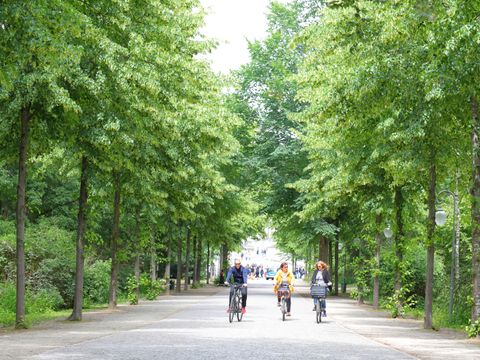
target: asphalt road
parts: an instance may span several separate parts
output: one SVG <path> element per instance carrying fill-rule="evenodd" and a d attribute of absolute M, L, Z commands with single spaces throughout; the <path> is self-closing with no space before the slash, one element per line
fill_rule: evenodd
<path fill-rule="evenodd" d="M 137 313 L 123 316 L 123 322 L 131 322 L 129 326 L 122 322 L 122 314 L 110 314 L 116 318 L 117 327 L 108 331 L 101 331 L 103 322 L 82 324 L 78 331 L 88 333 L 98 328 L 98 336 L 84 337 L 63 346 L 51 346 L 51 350 L 45 349 L 40 353 L 17 357 L 24 359 L 123 359 L 226 359 L 230 358 L 267 359 L 411 359 L 415 357 L 372 340 L 346 327 L 335 318 L 335 300 L 327 307 L 328 317 L 319 325 L 315 321 L 311 300 L 294 293 L 292 301 L 292 317 L 283 322 L 270 282 L 262 281 L 249 284 L 248 293 L 247 312 L 241 322 L 229 323 L 226 311 L 228 296 L 227 288 L 207 294 L 194 293 L 167 297 L 152 303 Z M 168 306 L 172 308 L 169 314 L 165 315 L 165 310 Z M 112 321 L 107 317 L 104 321 Z M 23 340 L 28 342 L 28 336 Z"/>

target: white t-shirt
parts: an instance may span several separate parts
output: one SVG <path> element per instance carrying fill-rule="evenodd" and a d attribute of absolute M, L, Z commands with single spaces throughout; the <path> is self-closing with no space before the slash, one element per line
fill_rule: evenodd
<path fill-rule="evenodd" d="M 317 273 L 315 281 L 317 285 L 327 286 L 326 285 L 328 284 L 325 284 L 323 277 L 323 273 L 320 269 Z"/>

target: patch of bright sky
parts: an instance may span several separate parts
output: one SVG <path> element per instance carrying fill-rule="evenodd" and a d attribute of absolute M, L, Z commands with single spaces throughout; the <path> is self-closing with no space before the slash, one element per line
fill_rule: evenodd
<path fill-rule="evenodd" d="M 211 62 L 213 70 L 225 74 L 234 69 L 238 69 L 243 64 L 249 62 L 248 44 L 247 40 L 261 40 L 266 37 L 267 21 L 266 16 L 271 0 L 201 0 L 202 5 L 204 6 L 208 13 L 205 19 L 206 26 L 202 31 L 203 34 L 218 41 L 219 45 L 212 53 L 207 55 L 207 59 Z M 285 3 L 289 2 L 289 0 L 277 0 L 277 2 Z"/>

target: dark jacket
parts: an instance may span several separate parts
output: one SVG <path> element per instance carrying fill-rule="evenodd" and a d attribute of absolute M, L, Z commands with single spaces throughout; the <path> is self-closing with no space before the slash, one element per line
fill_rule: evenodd
<path fill-rule="evenodd" d="M 248 276 L 249 270 L 241 265 L 237 272 L 237 270 L 235 266 L 234 266 L 229 269 L 226 280 L 226 282 L 230 282 L 230 279 L 233 275 L 234 279 L 234 283 L 245 284 L 247 283 Z"/>
<path fill-rule="evenodd" d="M 330 275 L 328 271 L 329 270 L 323 270 L 322 273 L 325 284 L 328 284 L 330 281 L 331 283 Z M 315 284 L 317 275 L 319 270 L 315 270 L 312 277 L 311 282 L 312 285 Z M 332 291 L 332 285 L 328 286 L 329 290 Z"/>

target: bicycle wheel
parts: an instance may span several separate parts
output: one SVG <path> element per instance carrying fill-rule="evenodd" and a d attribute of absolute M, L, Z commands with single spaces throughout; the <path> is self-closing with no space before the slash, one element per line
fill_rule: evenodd
<path fill-rule="evenodd" d="M 236 316 L 237 314 L 237 321 L 240 322 L 242 320 L 243 316 L 242 310 L 241 297 L 239 294 L 237 294 L 236 299 L 236 303 L 237 311 Z"/>
<path fill-rule="evenodd" d="M 281 301 L 282 320 L 283 321 L 285 321 L 286 315 L 286 303 L 285 298 L 286 297 L 282 296 Z"/>
<path fill-rule="evenodd" d="M 319 298 L 316 304 L 316 322 L 319 323 L 321 322 L 321 309 L 320 300 Z"/>
<path fill-rule="evenodd" d="M 231 301 L 230 304 L 229 318 L 229 322 L 232 323 L 233 321 L 234 316 L 236 311 L 235 296 L 233 296 Z"/>

